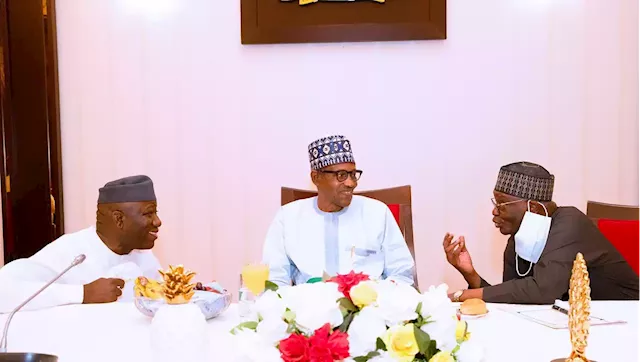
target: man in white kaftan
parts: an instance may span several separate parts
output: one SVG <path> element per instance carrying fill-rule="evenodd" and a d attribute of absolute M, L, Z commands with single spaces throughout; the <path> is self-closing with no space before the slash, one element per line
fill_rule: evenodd
<path fill-rule="evenodd" d="M 270 266 L 269 280 L 279 285 L 301 284 L 324 275 L 346 274 L 351 271 L 367 273 L 371 278 L 387 279 L 414 285 L 414 261 L 396 221 L 386 204 L 370 198 L 352 195 L 362 171 L 356 169 L 349 141 L 342 136 L 330 136 L 311 143 L 309 147 L 312 180 L 318 188 L 318 196 L 292 202 L 280 208 L 268 231 L 263 250 L 263 262 Z"/>
<path fill-rule="evenodd" d="M 29 258 L 15 260 L 0 268 L 0 313 L 9 312 L 70 265 L 78 255 L 83 254 L 87 257 L 84 262 L 74 267 L 25 306 L 22 310 L 32 310 L 70 304 L 91 303 L 102 303 L 116 301 L 133 300 L 133 280 L 139 276 L 158 279 L 160 264 L 150 249 L 153 248 L 161 222 L 157 215 L 157 207 L 152 180 L 145 176 L 133 176 L 107 183 L 99 192 L 96 226 L 92 226 L 74 233 L 66 234 L 49 244 Z"/>

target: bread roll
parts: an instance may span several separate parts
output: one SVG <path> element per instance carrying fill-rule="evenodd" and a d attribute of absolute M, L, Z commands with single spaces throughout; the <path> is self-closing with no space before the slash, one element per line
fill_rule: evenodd
<path fill-rule="evenodd" d="M 464 301 L 460 306 L 460 313 L 467 315 L 479 315 L 486 314 L 487 310 L 485 302 L 482 299 L 473 298 Z"/>

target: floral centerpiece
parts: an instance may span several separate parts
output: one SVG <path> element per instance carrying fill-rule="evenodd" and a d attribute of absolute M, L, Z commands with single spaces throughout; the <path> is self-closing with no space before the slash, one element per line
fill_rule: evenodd
<path fill-rule="evenodd" d="M 411 286 L 386 280 L 372 280 L 365 274 L 352 272 L 320 282 L 279 288 L 269 282 L 264 293 L 256 300 L 252 317 L 231 330 L 244 361 L 327 362 L 340 361 L 369 362 L 414 361 L 441 362 L 482 362 L 483 349 L 472 341 L 467 323 L 456 318 L 455 308 L 447 296 L 447 285 L 431 286 L 425 293 L 421 294 Z"/>

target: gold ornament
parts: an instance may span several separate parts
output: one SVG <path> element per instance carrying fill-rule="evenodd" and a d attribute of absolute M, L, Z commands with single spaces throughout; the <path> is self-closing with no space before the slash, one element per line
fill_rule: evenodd
<path fill-rule="evenodd" d="M 163 288 L 164 298 L 168 304 L 185 304 L 189 302 L 195 292 L 194 290 L 195 284 L 190 284 L 191 280 L 196 273 L 191 271 L 187 272 L 181 264 L 175 267 L 170 265 L 168 271 L 159 271 L 164 280 Z"/>
<path fill-rule="evenodd" d="M 572 351 L 569 357 L 565 359 L 557 359 L 551 362 L 591 362 L 585 355 L 585 350 L 587 346 L 587 341 L 589 333 L 590 305 L 590 281 L 586 263 L 582 254 L 578 253 L 574 262 L 570 281 L 569 298 L 569 312 L 568 316 L 569 320 L 569 330 L 572 347 Z"/>

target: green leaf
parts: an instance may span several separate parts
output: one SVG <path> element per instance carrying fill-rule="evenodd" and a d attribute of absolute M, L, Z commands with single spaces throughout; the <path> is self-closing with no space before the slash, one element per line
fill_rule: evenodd
<path fill-rule="evenodd" d="M 291 322 L 293 323 L 289 323 L 287 328 L 286 333 L 290 334 L 293 333 L 299 332 L 299 331 L 295 323 Z"/>
<path fill-rule="evenodd" d="M 376 340 L 376 349 L 383 350 L 383 351 L 387 351 L 387 348 L 383 340 L 379 337 Z"/>
<path fill-rule="evenodd" d="M 354 312 L 358 311 L 358 309 L 348 298 L 344 297 L 338 299 L 340 307 L 341 307 L 350 312 Z"/>
<path fill-rule="evenodd" d="M 420 316 L 421 315 L 422 303 L 423 302 L 419 302 L 419 303 L 416 309 L 416 313 Z"/>
<path fill-rule="evenodd" d="M 247 329 L 256 330 L 258 323 L 259 322 L 251 321 L 247 321 L 249 322 L 244 322 L 238 325 L 234 328 L 231 331 L 231 333 L 235 335 L 236 333 L 242 329 Z"/>
<path fill-rule="evenodd" d="M 355 313 L 349 313 L 344 319 L 343 323 L 340 325 L 339 330 L 346 333 L 355 315 Z"/>
<path fill-rule="evenodd" d="M 361 356 L 353 358 L 354 362 L 365 362 L 371 359 L 372 358 L 380 355 L 380 353 L 378 352 L 372 351 L 374 352 L 370 352 L 365 356 Z"/>
<path fill-rule="evenodd" d="M 414 333 L 419 349 L 420 353 L 424 354 L 428 351 L 431 340 L 430 335 L 425 332 L 421 330 L 421 329 L 414 325 Z"/>
<path fill-rule="evenodd" d="M 435 340 L 431 340 L 429 344 L 429 346 L 426 352 L 424 355 L 427 360 L 431 359 L 438 351 L 437 347 L 436 346 L 436 342 Z"/>
<path fill-rule="evenodd" d="M 420 328 L 421 327 L 425 325 L 434 322 L 431 320 L 431 316 L 427 316 L 426 318 L 419 316 L 418 317 L 415 323 L 413 324 Z"/>
<path fill-rule="evenodd" d="M 269 290 L 274 291 L 274 292 L 278 290 L 278 285 L 268 280 L 266 281 L 265 282 L 265 290 Z"/>

